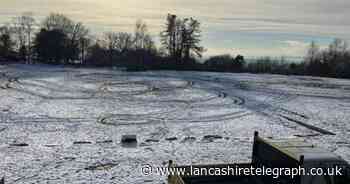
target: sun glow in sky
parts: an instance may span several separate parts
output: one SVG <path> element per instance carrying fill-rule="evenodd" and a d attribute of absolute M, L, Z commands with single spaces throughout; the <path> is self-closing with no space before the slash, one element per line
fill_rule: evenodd
<path fill-rule="evenodd" d="M 142 19 L 148 23 L 150 29 L 156 40 L 164 24 L 167 13 L 172 13 L 184 17 L 193 17 L 198 19 L 202 22 L 203 38 L 203 44 L 207 49 L 206 55 L 227 53 L 234 54 L 243 54 L 247 56 L 303 56 L 309 43 L 314 40 L 322 46 L 327 45 L 334 37 L 350 40 L 350 21 L 348 21 L 350 5 L 350 0 L 306 0 L 300 1 L 288 0 L 176 0 L 0 0 L 0 24 L 10 21 L 12 17 L 19 15 L 24 12 L 33 12 L 37 19 L 41 20 L 51 12 L 63 13 L 74 20 L 84 22 L 94 33 L 99 34 L 106 31 L 133 31 L 133 26 L 137 19 Z"/>

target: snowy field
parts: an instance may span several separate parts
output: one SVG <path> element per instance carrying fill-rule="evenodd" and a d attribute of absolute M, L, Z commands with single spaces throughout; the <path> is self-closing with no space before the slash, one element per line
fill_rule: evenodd
<path fill-rule="evenodd" d="M 9 184 L 49 183 L 86 184 L 95 184 L 116 183 L 120 184 L 163 183 L 167 179 L 155 175 L 146 177 L 141 175 L 140 167 L 145 164 L 157 166 L 165 165 L 170 158 L 180 164 L 195 164 L 249 162 L 252 149 L 252 137 L 254 131 L 259 131 L 262 136 L 275 138 L 286 137 L 302 137 L 319 146 L 336 153 L 350 162 L 350 80 L 293 76 L 215 73 L 199 72 L 179 72 L 171 71 L 130 73 L 105 69 L 85 69 L 44 66 L 9 65 L 0 67 L 0 174 L 5 176 Z M 126 147 L 120 143 L 121 136 L 127 134 L 137 134 L 138 144 L 134 147 Z"/>

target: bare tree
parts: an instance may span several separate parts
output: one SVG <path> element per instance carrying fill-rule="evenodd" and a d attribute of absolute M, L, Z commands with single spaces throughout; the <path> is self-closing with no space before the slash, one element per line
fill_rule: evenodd
<path fill-rule="evenodd" d="M 178 62 L 182 62 L 184 59 L 187 60 L 192 56 L 202 57 L 202 53 L 204 52 L 204 48 L 199 45 L 201 36 L 200 23 L 196 19 L 190 18 L 180 19 L 175 15 L 168 14 L 167 19 L 166 28 L 161 34 L 161 40 L 162 44 L 168 52 L 170 56 L 174 58 Z"/>
<path fill-rule="evenodd" d="M 91 38 L 85 37 L 84 38 L 80 38 L 79 40 L 80 46 L 80 53 L 81 51 L 80 56 L 81 56 L 80 63 L 81 64 L 83 64 L 86 59 L 86 58 L 88 54 L 88 50 L 90 47 L 92 40 Z"/>
<path fill-rule="evenodd" d="M 16 34 L 16 38 L 18 41 L 18 48 L 19 50 L 26 59 L 26 63 L 31 63 L 32 51 L 32 38 L 35 27 L 36 22 L 34 18 L 32 13 L 28 12 L 29 13 L 25 13 L 18 17 L 15 17 L 12 22 L 13 26 L 14 33 Z"/>
<path fill-rule="evenodd" d="M 134 36 L 135 42 L 135 48 L 138 49 L 143 49 L 144 47 L 144 39 L 147 33 L 147 27 L 146 22 L 145 24 L 142 20 L 138 20 L 136 23 L 135 30 L 135 38 Z"/>
<path fill-rule="evenodd" d="M 305 58 L 306 63 L 311 63 L 319 59 L 320 55 L 320 49 L 318 45 L 317 45 L 315 41 L 312 41 L 307 52 L 307 54 Z"/>
<path fill-rule="evenodd" d="M 200 23 L 199 21 L 192 18 L 189 19 L 184 19 L 183 24 L 183 31 L 182 29 L 183 34 L 182 39 L 184 50 L 184 57 L 186 60 L 190 58 L 191 54 L 194 54 L 195 56 L 202 57 L 202 53 L 204 52 L 204 48 L 198 44 L 201 42 L 201 36 Z"/>
<path fill-rule="evenodd" d="M 329 45 L 329 55 L 333 61 L 345 55 L 347 51 L 348 47 L 348 43 L 344 40 L 337 38 Z"/>
<path fill-rule="evenodd" d="M 147 34 L 146 36 L 145 34 L 144 41 L 144 49 L 148 51 L 156 51 L 156 46 L 154 41 L 153 40 L 151 35 Z"/>
<path fill-rule="evenodd" d="M 63 31 L 63 33 L 68 34 L 72 33 L 73 32 L 74 22 L 64 15 L 62 14 L 55 13 L 51 13 L 48 17 L 46 17 L 42 23 L 42 28 L 47 30 L 49 31 L 54 29 Z"/>
<path fill-rule="evenodd" d="M 142 49 L 148 51 L 154 50 L 155 46 L 155 44 L 152 38 L 152 37 L 148 31 L 148 28 L 146 23 L 141 20 L 139 20 L 136 22 L 134 40 L 134 44 L 136 49 Z"/>
<path fill-rule="evenodd" d="M 32 38 L 36 23 L 34 18 L 33 17 L 33 13 L 29 12 L 27 12 L 18 17 L 15 17 L 12 22 L 13 26 L 12 27 L 16 36 L 17 41 L 18 39 L 18 48 L 22 56 L 23 55 L 26 59 L 27 64 L 31 63 L 32 53 Z"/>
<path fill-rule="evenodd" d="M 89 39 L 88 37 L 89 31 L 82 23 L 78 22 L 79 23 L 73 23 L 71 33 L 68 34 L 68 39 L 69 37 L 70 41 L 69 47 L 73 49 L 73 50 L 76 49 L 76 52 L 72 52 L 71 55 L 73 59 L 79 55 L 78 49 L 80 52 L 80 62 L 82 63 L 84 59 L 84 52 L 88 46 L 89 44 Z"/>
<path fill-rule="evenodd" d="M 21 22 L 21 18 L 19 17 L 15 17 L 12 22 L 12 26 L 13 32 L 17 41 L 18 45 L 18 50 L 19 50 L 26 47 L 26 36 L 25 32 L 24 27 Z"/>
<path fill-rule="evenodd" d="M 116 38 L 115 36 L 116 40 L 116 48 L 121 54 L 127 51 L 132 49 L 135 42 L 133 39 L 133 38 L 132 34 L 124 32 L 120 32 L 115 34 Z"/>
<path fill-rule="evenodd" d="M 167 50 L 169 55 L 174 58 L 176 57 L 176 23 L 177 17 L 176 15 L 168 14 L 167 17 L 166 23 L 165 30 L 161 32 L 160 36 L 161 38 L 161 42 L 165 49 L 166 50 Z"/>
<path fill-rule="evenodd" d="M 117 33 L 112 32 L 108 32 L 104 34 L 103 39 L 104 44 L 107 49 L 109 60 L 110 64 L 111 63 L 113 62 L 113 58 L 115 50 L 116 50 L 118 41 L 118 37 Z"/>

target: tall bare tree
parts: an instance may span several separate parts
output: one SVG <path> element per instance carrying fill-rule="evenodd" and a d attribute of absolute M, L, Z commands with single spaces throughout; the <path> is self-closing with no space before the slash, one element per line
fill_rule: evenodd
<path fill-rule="evenodd" d="M 138 49 L 143 49 L 144 47 L 144 39 L 146 35 L 148 30 L 147 29 L 147 25 L 142 20 L 138 20 L 136 23 L 135 29 L 135 33 L 134 37 L 135 41 L 135 48 Z"/>
<path fill-rule="evenodd" d="M 312 41 L 308 49 L 307 54 L 305 58 L 306 63 L 311 63 L 315 61 L 320 59 L 320 49 L 318 45 L 317 45 L 315 41 Z"/>
<path fill-rule="evenodd" d="M 42 23 L 42 28 L 48 30 L 48 31 L 53 30 L 59 30 L 63 31 L 63 33 L 67 34 L 67 35 L 72 33 L 73 31 L 74 26 L 74 22 L 70 19 L 64 15 L 62 14 L 55 13 L 51 13 L 48 17 L 46 17 Z"/>
<path fill-rule="evenodd" d="M 329 56 L 330 56 L 332 60 L 336 60 L 340 57 L 344 56 L 346 53 L 348 49 L 348 43 L 344 40 L 337 38 L 329 45 Z"/>
<path fill-rule="evenodd" d="M 108 33 L 104 33 L 103 40 L 103 42 L 105 46 L 107 49 L 109 61 L 111 64 L 113 61 L 114 54 L 116 50 L 118 41 L 118 37 L 117 33 L 113 32 L 106 32 Z"/>
<path fill-rule="evenodd" d="M 87 37 L 84 37 L 79 39 L 80 46 L 80 50 L 81 54 L 80 52 L 81 57 L 80 64 L 83 64 L 85 61 L 88 54 L 88 49 L 90 48 L 92 41 L 92 39 Z"/>
<path fill-rule="evenodd" d="M 124 32 L 120 32 L 115 34 L 116 38 L 115 36 L 116 40 L 116 49 L 122 54 L 127 51 L 132 49 L 135 42 L 133 39 L 133 38 L 132 34 Z"/>
<path fill-rule="evenodd" d="M 166 50 L 167 50 L 169 55 L 174 58 L 176 57 L 176 44 L 177 46 L 176 39 L 176 27 L 177 16 L 172 14 L 168 14 L 167 17 L 165 28 L 165 30 L 161 32 L 160 36 L 161 38 L 161 42 L 165 49 Z"/>
<path fill-rule="evenodd" d="M 179 19 L 176 15 L 168 14 L 167 21 L 165 29 L 161 34 L 161 42 L 167 51 L 168 49 L 168 54 L 173 58 L 174 58 L 176 62 L 183 62 L 184 60 L 188 60 L 191 56 L 195 56 L 202 57 L 202 53 L 204 52 L 204 48 L 199 45 L 201 41 L 201 37 L 200 22 L 192 18 Z"/>
<path fill-rule="evenodd" d="M 204 48 L 198 44 L 201 42 L 201 36 L 200 23 L 199 21 L 192 18 L 189 19 L 184 19 L 183 22 L 183 26 L 182 35 L 183 33 L 182 39 L 184 52 L 184 56 L 183 56 L 186 60 L 190 58 L 192 54 L 199 57 L 202 57 L 202 53 L 204 52 Z"/>
<path fill-rule="evenodd" d="M 27 12 L 18 17 L 13 18 L 13 26 L 14 32 L 18 41 L 18 46 L 20 51 L 25 58 L 27 63 L 31 63 L 32 53 L 32 38 L 36 23 L 35 18 L 34 20 L 33 15 L 31 12 Z"/>
<path fill-rule="evenodd" d="M 148 31 L 148 28 L 147 24 L 143 21 L 142 20 L 138 20 L 136 23 L 135 28 L 134 40 L 134 44 L 136 49 L 142 49 L 148 51 L 154 50 L 155 46 L 155 44 L 152 38 L 152 37 Z"/>

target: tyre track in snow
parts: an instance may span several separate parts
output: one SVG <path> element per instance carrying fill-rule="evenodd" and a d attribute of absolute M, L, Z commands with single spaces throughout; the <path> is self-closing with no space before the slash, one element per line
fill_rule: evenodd
<path fill-rule="evenodd" d="M 294 99 L 297 95 L 292 95 L 282 90 L 272 90 L 263 87 L 246 84 L 235 80 L 231 80 L 220 78 L 190 77 L 185 75 L 177 77 L 186 83 L 182 86 L 167 86 L 165 82 L 159 81 L 160 87 L 148 80 L 138 81 L 134 81 L 116 80 L 115 78 L 123 75 L 99 73 L 83 74 L 75 75 L 74 80 L 88 79 L 91 82 L 105 81 L 95 90 L 77 89 L 56 84 L 47 81 L 25 82 L 19 82 L 19 78 L 9 78 L 7 86 L 12 89 L 39 97 L 45 100 L 88 100 L 94 98 L 104 98 L 113 99 L 113 96 L 123 96 L 131 100 L 141 100 L 133 97 L 136 96 L 154 92 L 163 93 L 171 93 L 175 90 L 181 90 L 191 88 L 205 90 L 218 95 L 218 97 L 196 100 L 156 100 L 157 102 L 167 104 L 175 104 L 182 103 L 187 105 L 186 109 L 195 104 L 197 107 L 201 106 L 201 103 L 207 101 L 214 101 L 218 98 L 226 98 L 232 100 L 234 104 L 244 107 L 254 112 L 268 116 L 272 116 L 277 115 L 289 121 L 324 134 L 331 134 L 322 129 L 294 119 L 287 114 L 275 114 L 274 112 L 283 109 L 279 105 Z M 238 114 L 235 113 L 209 116 L 204 118 L 184 119 L 171 118 L 166 120 L 168 122 L 200 122 L 221 121 L 240 118 L 252 113 Z M 147 122 L 139 123 L 129 123 L 132 124 L 149 124 L 164 121 L 164 118 L 159 118 L 151 116 L 147 117 L 128 115 L 130 116 L 120 117 L 121 121 L 127 117 L 135 121 L 138 119 L 148 119 Z M 266 99 L 259 101 L 248 96 L 244 95 L 244 91 L 259 91 L 265 93 Z M 35 91 L 30 90 L 30 86 L 55 92 L 52 94 L 41 94 Z M 71 93 L 79 91 L 83 95 L 79 97 L 63 96 L 59 93 Z M 130 89 L 130 86 L 145 88 L 144 90 Z M 110 91 L 110 88 L 118 88 L 120 91 Z M 122 93 L 123 87 L 128 87 L 126 91 Z M 174 79 L 174 76 L 165 76 L 165 77 Z M 127 123 L 119 123 L 119 125 L 127 125 Z M 164 114 L 171 113 L 163 111 Z M 29 88 L 25 89 L 27 85 Z M 172 110 L 177 111 L 176 108 Z M 129 76 L 128 78 L 133 78 Z M 11 84 L 16 83 L 16 85 Z"/>
<path fill-rule="evenodd" d="M 204 86 L 209 83 L 221 84 L 223 87 L 216 87 L 216 91 L 226 91 L 222 93 L 229 98 L 236 98 L 243 99 L 243 104 L 239 104 L 255 112 L 269 117 L 274 117 L 277 121 L 281 120 L 278 118 L 281 117 L 285 120 L 308 129 L 319 133 L 322 135 L 337 135 L 332 132 L 313 125 L 311 125 L 295 118 L 292 116 L 298 116 L 304 119 L 308 120 L 310 118 L 300 113 L 288 110 L 280 106 L 287 102 L 291 101 L 299 96 L 319 97 L 320 96 L 310 95 L 292 94 L 286 91 L 273 89 L 265 88 L 261 86 L 255 87 L 254 85 L 242 86 L 239 81 L 216 78 L 214 79 L 216 80 L 204 79 L 197 77 L 193 78 L 190 78 L 198 83 L 204 83 L 203 87 Z M 239 94 L 238 96 L 235 92 L 232 96 L 232 92 L 236 91 L 238 89 L 243 91 L 246 90 L 259 91 L 265 93 L 265 96 L 267 96 L 266 100 L 261 101 L 257 101 L 244 95 L 244 92 Z M 322 96 L 323 98 L 327 98 L 338 99 L 337 97 Z M 268 100 L 270 95 L 272 100 Z M 235 86 L 232 88 L 226 86 L 228 86 Z M 293 128 L 292 126 L 288 126 L 286 127 Z M 284 113 L 279 112 L 284 110 Z M 212 90 L 211 88 L 207 90 Z"/>

